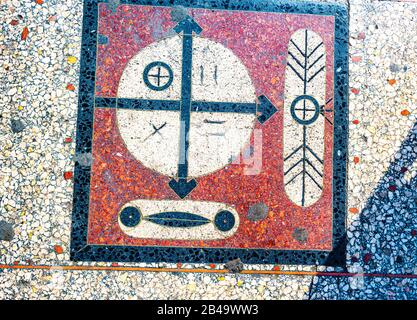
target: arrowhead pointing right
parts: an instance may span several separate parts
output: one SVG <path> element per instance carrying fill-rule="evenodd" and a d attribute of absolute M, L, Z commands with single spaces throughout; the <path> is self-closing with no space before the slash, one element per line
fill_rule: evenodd
<path fill-rule="evenodd" d="M 175 32 L 179 33 L 184 32 L 184 34 L 188 35 L 192 35 L 193 32 L 197 34 L 201 33 L 202 29 L 195 20 L 194 20 L 189 16 L 187 15 L 184 19 L 179 22 L 174 28 Z"/>
<path fill-rule="evenodd" d="M 277 108 L 274 105 L 265 95 L 262 95 L 258 97 L 259 104 L 258 108 L 258 112 L 262 113 L 257 117 L 258 121 L 262 124 L 268 120 L 270 118 L 277 112 Z"/>

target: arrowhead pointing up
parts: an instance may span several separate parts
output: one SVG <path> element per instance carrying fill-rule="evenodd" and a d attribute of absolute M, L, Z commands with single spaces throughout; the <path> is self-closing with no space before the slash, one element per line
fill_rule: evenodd
<path fill-rule="evenodd" d="M 257 117 L 258 121 L 262 124 L 268 120 L 268 119 L 274 115 L 277 110 L 277 109 L 267 97 L 263 95 L 262 95 L 258 97 L 259 104 L 257 109 L 259 110 L 256 110 L 262 114 Z"/>
<path fill-rule="evenodd" d="M 186 35 L 192 35 L 193 32 L 197 34 L 199 34 L 202 30 L 202 28 L 188 15 L 174 27 L 175 32 L 179 33 L 183 32 Z"/>
<path fill-rule="evenodd" d="M 193 179 L 187 182 L 186 178 L 179 178 L 177 182 L 175 179 L 171 179 L 169 183 L 170 188 L 182 199 L 186 197 L 197 185 L 197 183 L 195 179 Z"/>

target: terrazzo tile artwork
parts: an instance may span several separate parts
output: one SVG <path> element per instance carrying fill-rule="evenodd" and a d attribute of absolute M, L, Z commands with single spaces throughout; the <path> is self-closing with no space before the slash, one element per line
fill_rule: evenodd
<path fill-rule="evenodd" d="M 340 266 L 345 265 L 345 250 L 347 114 L 347 46 L 348 32 L 346 8 L 338 4 L 277 2 L 264 4 L 250 1 L 213 2 L 151 1 L 87 1 L 84 5 L 79 101 L 74 180 L 74 202 L 72 224 L 71 259 L 77 261 L 151 262 L 189 262 L 222 263 L 239 258 L 245 263 L 318 264 Z"/>

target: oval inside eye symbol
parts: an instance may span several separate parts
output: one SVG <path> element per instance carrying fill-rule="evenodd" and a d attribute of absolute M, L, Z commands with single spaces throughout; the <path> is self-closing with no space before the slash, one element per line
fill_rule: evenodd
<path fill-rule="evenodd" d="M 127 227 L 134 227 L 138 225 L 141 221 L 142 219 L 142 215 L 139 209 L 135 208 L 136 207 L 128 206 L 130 207 L 126 207 L 121 211 L 120 215 L 120 219 L 121 223 Z"/>
<path fill-rule="evenodd" d="M 230 230 L 234 227 L 235 223 L 235 218 L 231 212 L 226 210 L 220 210 L 216 215 L 214 219 L 214 223 L 217 228 L 221 231 L 225 232 Z"/>
<path fill-rule="evenodd" d="M 157 91 L 161 91 L 166 89 L 172 84 L 173 80 L 173 72 L 171 67 L 166 63 L 160 61 L 156 61 L 147 65 L 144 70 L 143 75 L 143 79 L 146 85 L 151 89 Z"/>

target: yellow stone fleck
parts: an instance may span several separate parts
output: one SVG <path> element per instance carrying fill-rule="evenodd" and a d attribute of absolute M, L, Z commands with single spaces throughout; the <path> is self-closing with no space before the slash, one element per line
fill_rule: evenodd
<path fill-rule="evenodd" d="M 375 134 L 376 132 L 376 128 L 372 126 L 368 126 L 367 129 L 370 133 Z"/>
<path fill-rule="evenodd" d="M 19 111 L 23 110 L 25 108 L 23 106 L 19 105 L 18 108 Z"/>
<path fill-rule="evenodd" d="M 261 285 L 259 285 L 258 288 L 258 292 L 261 294 L 263 294 L 265 290 L 265 286 Z"/>
<path fill-rule="evenodd" d="M 237 286 L 239 287 L 243 285 L 244 281 L 240 280 L 237 281 Z"/>
<path fill-rule="evenodd" d="M 67 60 L 69 62 L 67 63 L 73 64 L 77 62 L 77 58 L 73 56 L 69 56 Z"/>
<path fill-rule="evenodd" d="M 41 277 L 41 280 L 44 282 L 48 282 L 52 280 L 52 276 L 48 275 L 46 276 Z"/>
<path fill-rule="evenodd" d="M 194 291 L 196 290 L 196 283 L 193 282 L 189 284 L 188 283 L 187 288 L 188 290 L 193 292 Z"/>
<path fill-rule="evenodd" d="M 224 281 L 225 279 L 226 278 L 222 276 L 217 279 L 220 281 Z"/>
<path fill-rule="evenodd" d="M 122 282 L 126 282 L 127 278 L 128 278 L 128 274 L 126 273 L 122 274 L 118 277 L 118 280 Z"/>

